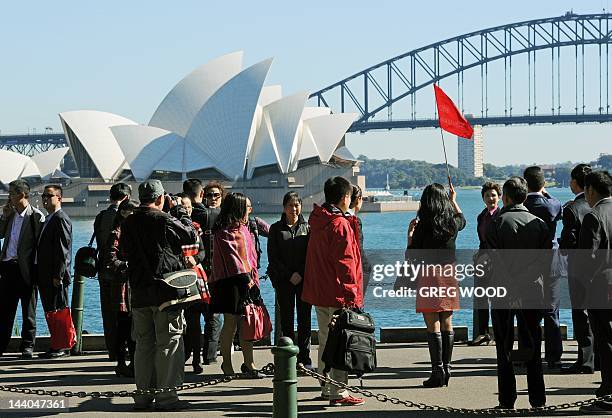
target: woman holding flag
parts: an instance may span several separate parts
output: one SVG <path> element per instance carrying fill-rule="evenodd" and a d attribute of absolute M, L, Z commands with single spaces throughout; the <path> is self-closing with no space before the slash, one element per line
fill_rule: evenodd
<path fill-rule="evenodd" d="M 427 334 L 432 370 L 430 378 L 423 382 L 423 387 L 436 387 L 447 386 L 450 378 L 450 365 L 454 343 L 454 333 L 452 323 L 452 312 L 459 309 L 459 299 L 456 280 L 454 276 L 455 251 L 455 242 L 458 232 L 465 227 L 466 221 L 456 200 L 456 192 L 449 180 L 450 191 L 448 196 L 443 185 L 436 183 L 427 186 L 422 193 L 417 217 L 410 222 L 408 234 L 408 247 L 406 251 L 406 258 L 421 264 L 424 268 L 416 279 L 418 288 L 416 310 L 423 314 L 427 329 Z M 454 296 L 436 296 L 441 294 L 452 295 L 449 289 L 455 289 Z M 437 295 L 430 293 L 435 289 Z"/>
<path fill-rule="evenodd" d="M 447 275 L 446 271 L 454 272 L 455 254 L 455 242 L 458 232 L 466 227 L 466 221 L 456 200 L 456 193 L 451 181 L 444 141 L 443 130 L 465 138 L 471 138 L 474 130 L 445 92 L 434 83 L 434 88 L 449 186 L 448 196 L 443 185 L 436 183 L 427 186 L 423 192 L 416 218 L 410 222 L 408 234 L 408 247 L 406 251 L 406 258 L 420 261 L 425 266 L 441 266 L 442 270 L 427 269 L 416 278 L 418 290 L 416 306 L 416 311 L 422 313 L 427 327 L 429 348 L 432 370 L 431 377 L 423 382 L 424 387 L 440 387 L 448 384 L 450 377 L 450 365 L 454 342 L 454 333 L 452 325 L 452 312 L 459 309 L 458 293 L 453 297 L 437 297 L 421 292 L 426 289 L 442 291 L 458 287 L 453 274 Z"/>

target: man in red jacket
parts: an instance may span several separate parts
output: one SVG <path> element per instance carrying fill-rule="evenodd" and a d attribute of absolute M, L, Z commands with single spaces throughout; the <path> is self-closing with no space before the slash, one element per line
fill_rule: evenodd
<path fill-rule="evenodd" d="M 357 221 L 356 217 L 347 213 L 351 201 L 352 185 L 344 177 L 334 177 L 327 180 L 324 185 L 325 203 L 321 206 L 315 205 L 309 219 L 311 234 L 307 253 L 302 300 L 315 306 L 319 330 L 318 369 L 323 370 L 322 352 L 327 340 L 329 328 L 333 313 L 338 309 L 344 307 L 361 307 L 363 303 L 363 280 Z M 350 396 L 347 391 L 341 391 L 335 386 L 326 384 L 322 389 L 322 399 L 329 399 L 331 406 L 353 406 L 365 403 L 363 399 Z M 331 379 L 348 384 L 348 372 L 332 369 L 329 374 Z"/>

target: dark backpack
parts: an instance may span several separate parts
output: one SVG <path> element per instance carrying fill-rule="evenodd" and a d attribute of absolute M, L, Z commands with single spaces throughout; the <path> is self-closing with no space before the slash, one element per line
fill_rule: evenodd
<path fill-rule="evenodd" d="M 374 336 L 375 325 L 371 316 L 364 312 L 359 312 L 344 308 L 333 313 L 337 317 L 334 325 L 330 330 L 323 354 L 322 359 L 325 364 L 324 374 L 332 368 L 345 371 L 360 378 L 363 374 L 374 371 L 377 365 L 376 356 L 376 340 Z"/>

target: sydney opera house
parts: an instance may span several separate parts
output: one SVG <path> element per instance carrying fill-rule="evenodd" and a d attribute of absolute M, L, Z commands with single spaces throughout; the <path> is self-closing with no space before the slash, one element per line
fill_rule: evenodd
<path fill-rule="evenodd" d="M 144 125 L 119 115 L 101 111 L 85 110 L 62 112 L 59 117 L 81 178 L 80 182 L 97 185 L 93 190 L 103 190 L 105 185 L 118 180 L 138 182 L 148 178 L 160 178 L 170 192 L 178 191 L 182 180 L 191 177 L 220 180 L 230 188 L 245 189 L 259 209 L 277 208 L 287 190 L 296 189 L 306 200 L 318 201 L 322 199 L 322 184 L 331 175 L 343 175 L 356 182 L 358 162 L 344 144 L 343 137 L 355 118 L 356 114 L 331 114 L 329 108 L 307 106 L 308 92 L 299 92 L 284 96 L 280 85 L 264 85 L 273 60 L 271 58 L 242 69 L 242 52 L 236 52 L 218 58 L 197 68 L 176 84 L 159 104 L 148 124 Z M 75 194 L 75 203 L 81 198 Z"/>

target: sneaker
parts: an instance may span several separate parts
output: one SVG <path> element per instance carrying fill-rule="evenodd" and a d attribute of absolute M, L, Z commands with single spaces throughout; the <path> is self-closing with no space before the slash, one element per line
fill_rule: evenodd
<path fill-rule="evenodd" d="M 331 399 L 330 402 L 330 406 L 356 406 L 365 404 L 365 400 L 362 398 L 357 398 L 350 395 L 349 396 L 338 399 Z"/>
<path fill-rule="evenodd" d="M 66 349 L 62 350 L 50 350 L 46 352 L 42 353 L 39 354 L 38 357 L 44 359 L 55 359 L 63 357 L 67 357 L 70 356 L 70 351 Z"/>
<path fill-rule="evenodd" d="M 22 352 L 20 359 L 32 359 L 33 357 L 33 349 L 31 348 L 25 348 Z"/>

